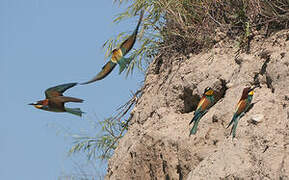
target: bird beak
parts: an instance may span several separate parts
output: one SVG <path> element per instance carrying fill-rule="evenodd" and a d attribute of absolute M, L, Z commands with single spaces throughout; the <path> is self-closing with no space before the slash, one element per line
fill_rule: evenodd
<path fill-rule="evenodd" d="M 43 105 L 41 104 L 35 103 L 31 103 L 27 105 L 32 105 L 37 108 L 40 109 L 44 108 L 43 107 Z"/>

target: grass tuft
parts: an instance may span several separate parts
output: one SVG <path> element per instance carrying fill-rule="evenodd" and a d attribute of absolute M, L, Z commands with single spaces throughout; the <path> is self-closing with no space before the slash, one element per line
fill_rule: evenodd
<path fill-rule="evenodd" d="M 143 69 L 143 62 L 149 63 L 152 57 L 159 53 L 178 53 L 186 56 L 191 53 L 198 53 L 204 50 L 207 50 L 217 43 L 225 38 L 237 41 L 241 50 L 249 50 L 250 41 L 257 34 L 266 37 L 275 32 L 289 27 L 289 1 L 287 0 L 203 0 L 136 0 L 132 1 L 124 0 L 114 0 L 114 2 L 120 5 L 125 4 L 129 4 L 127 10 L 116 17 L 115 22 L 119 22 L 126 18 L 134 17 L 142 9 L 146 9 L 144 21 L 144 25 L 142 30 L 143 34 L 140 38 L 141 49 L 135 50 L 130 54 L 135 57 L 132 63 L 127 69 L 129 73 L 136 67 Z M 112 50 L 106 47 L 112 47 L 106 44 L 105 48 Z M 220 38 L 220 34 L 224 35 Z"/>

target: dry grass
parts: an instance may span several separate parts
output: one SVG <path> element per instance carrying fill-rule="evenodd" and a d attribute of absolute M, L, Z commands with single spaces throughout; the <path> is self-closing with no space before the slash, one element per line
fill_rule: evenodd
<path fill-rule="evenodd" d="M 240 44 L 240 48 L 246 48 L 252 38 L 257 34 L 261 34 L 265 37 L 276 31 L 287 28 L 289 27 L 289 0 L 283 0 L 268 1 L 260 0 L 185 0 L 181 1 L 177 0 L 157 0 L 165 13 L 166 24 L 162 32 L 163 38 L 163 46 L 168 46 L 175 51 L 185 55 L 189 53 L 197 53 L 205 48 L 209 48 L 221 39 L 218 36 L 218 31 L 223 33 L 228 38 L 238 40 Z"/>
<path fill-rule="evenodd" d="M 266 37 L 275 32 L 289 27 L 289 0 L 199 0 L 113 0 L 121 4 L 125 3 L 129 4 L 127 10 L 116 17 L 116 22 L 120 21 L 125 18 L 129 18 L 136 15 L 142 9 L 146 9 L 142 32 L 144 32 L 142 38 L 138 39 L 142 47 L 138 51 L 134 51 L 138 60 L 133 61 L 128 69 L 128 72 L 132 70 L 134 66 L 141 67 L 142 62 L 147 60 L 162 52 L 167 53 L 175 53 L 183 55 L 187 55 L 191 53 L 198 53 L 203 50 L 209 49 L 215 44 L 224 38 L 229 38 L 238 42 L 240 50 L 244 50 L 248 49 L 251 40 L 255 35 L 260 34 Z"/>

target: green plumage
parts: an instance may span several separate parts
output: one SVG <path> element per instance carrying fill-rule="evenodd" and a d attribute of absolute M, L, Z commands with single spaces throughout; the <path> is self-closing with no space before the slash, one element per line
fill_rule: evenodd
<path fill-rule="evenodd" d="M 251 102 L 253 97 L 251 95 L 247 95 L 245 100 L 241 98 L 239 102 L 239 103 L 243 101 L 245 103 L 245 107 L 243 108 L 242 108 L 241 104 L 240 106 L 234 114 L 232 119 L 228 125 L 227 128 L 231 126 L 233 123 L 233 126 L 231 130 L 230 134 L 232 134 L 232 139 L 234 139 L 236 135 L 236 130 L 238 123 L 239 119 L 244 116 L 244 115 L 247 111 L 250 106 Z M 241 107 L 242 109 L 240 109 Z"/>
<path fill-rule="evenodd" d="M 28 105 L 33 105 L 35 108 L 47 111 L 54 112 L 68 112 L 78 116 L 81 116 L 83 112 L 79 109 L 81 108 L 68 108 L 64 106 L 65 103 L 70 102 L 74 102 L 79 103 L 83 102 L 83 100 L 78 98 L 63 96 L 63 93 L 68 89 L 78 84 L 79 83 L 66 83 L 68 84 L 64 84 L 49 88 L 45 91 L 45 93 L 46 99 L 38 101 L 35 103 L 31 103 Z"/>
<path fill-rule="evenodd" d="M 191 120 L 189 124 L 192 124 L 190 123 L 194 122 L 193 128 L 190 131 L 190 135 L 195 134 L 196 134 L 198 126 L 198 124 L 201 118 L 206 114 L 209 109 L 214 103 L 214 96 L 212 95 L 205 95 L 206 91 L 206 90 L 205 90 L 204 94 L 199 103 L 199 108 L 195 111 L 193 119 Z M 204 104 L 205 108 L 203 110 L 203 106 Z M 212 90 L 210 89 L 206 89 L 208 90 Z M 200 104 L 201 103 L 203 104 Z"/>
<path fill-rule="evenodd" d="M 82 85 L 87 84 L 100 80 L 104 78 L 115 68 L 116 64 L 116 63 L 111 62 L 113 61 L 108 61 L 102 68 L 102 70 L 92 79 L 86 82 L 80 84 Z"/>
<path fill-rule="evenodd" d="M 122 57 L 118 62 L 119 66 L 119 74 L 121 74 L 123 70 L 127 68 L 128 64 L 131 62 L 132 58 L 126 58 Z"/>
<path fill-rule="evenodd" d="M 140 13 L 140 17 L 137 25 L 134 31 L 130 36 L 130 37 L 125 40 L 120 46 L 121 52 L 122 50 L 122 55 L 125 56 L 132 48 L 135 43 L 138 31 L 143 17 L 144 11 L 143 9 Z"/>
<path fill-rule="evenodd" d="M 112 56 L 110 60 L 94 78 L 86 82 L 80 84 L 82 85 L 87 84 L 100 80 L 104 78 L 109 74 L 111 73 L 111 72 L 114 68 L 117 61 L 117 65 L 118 63 L 120 67 L 119 72 L 119 74 L 124 71 L 130 63 L 133 58 L 132 57 L 128 58 L 123 57 L 131 50 L 135 43 L 137 36 L 138 31 L 143 17 L 144 11 L 143 9 L 140 14 L 140 17 L 137 25 L 133 33 L 121 44 L 119 48 L 114 49 L 112 52 Z"/>
<path fill-rule="evenodd" d="M 49 88 L 45 91 L 45 95 L 47 99 L 53 97 L 62 95 L 66 90 L 72 87 L 73 87 L 79 83 L 66 83 L 68 84 L 64 84 Z"/>
<path fill-rule="evenodd" d="M 197 113 L 194 117 L 192 121 L 194 121 L 194 123 L 193 127 L 190 132 L 190 135 L 195 134 L 196 134 L 197 130 L 198 124 L 201 118 L 206 112 L 200 112 L 198 113 Z"/>
<path fill-rule="evenodd" d="M 240 115 L 234 114 L 234 115 L 230 123 L 227 127 L 227 128 L 231 125 L 233 124 L 233 126 L 231 130 L 230 134 L 232 134 L 232 138 L 234 138 L 236 135 L 236 130 L 238 123 L 239 120 L 242 114 L 242 112 Z"/>
<path fill-rule="evenodd" d="M 66 108 L 68 107 L 65 108 L 66 112 L 69 112 L 70 113 L 81 117 L 84 112 L 82 112 L 80 108 Z"/>

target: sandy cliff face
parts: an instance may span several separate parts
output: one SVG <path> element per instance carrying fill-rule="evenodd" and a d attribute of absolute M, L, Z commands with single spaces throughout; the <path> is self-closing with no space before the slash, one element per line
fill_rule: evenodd
<path fill-rule="evenodd" d="M 289 31 L 282 31 L 267 39 L 255 37 L 251 44 L 250 53 L 241 53 L 236 57 L 236 48 L 227 44 L 219 43 L 209 52 L 191 56 L 187 59 L 178 57 L 165 58 L 161 57 L 155 60 L 149 68 L 144 85 L 143 94 L 132 112 L 133 116 L 128 132 L 121 140 L 113 156 L 110 160 L 106 179 L 233 179 L 237 178 L 272 179 L 289 179 Z M 253 99 L 254 107 L 238 122 L 237 133 L 235 140 L 229 135 L 230 129 L 225 129 L 232 117 L 237 103 L 245 86 L 254 84 L 261 87 L 255 90 Z M 192 127 L 189 123 L 193 116 L 194 110 L 204 90 L 208 85 L 217 91 L 219 100 L 200 121 L 197 134 L 189 137 L 189 132 Z M 259 122 L 252 121 L 253 118 Z"/>

